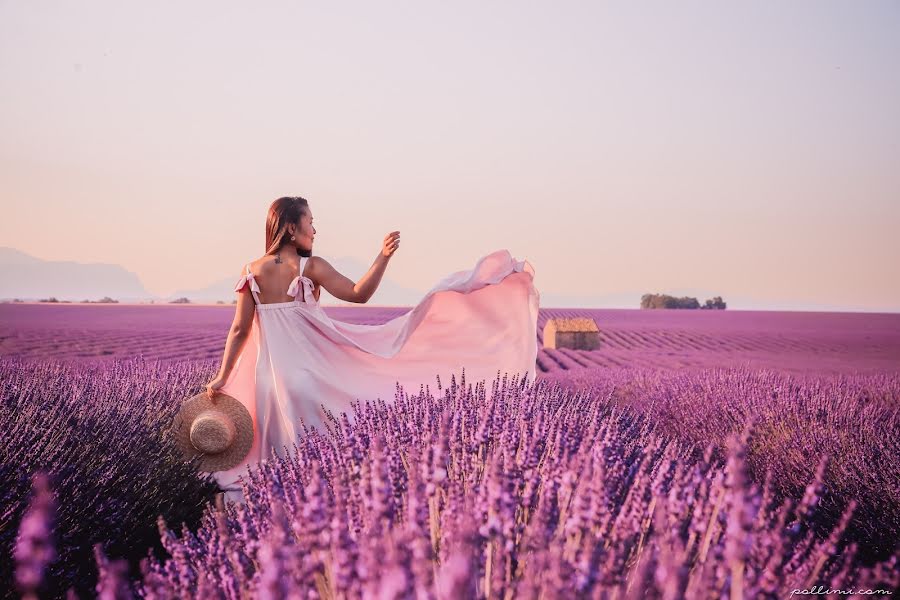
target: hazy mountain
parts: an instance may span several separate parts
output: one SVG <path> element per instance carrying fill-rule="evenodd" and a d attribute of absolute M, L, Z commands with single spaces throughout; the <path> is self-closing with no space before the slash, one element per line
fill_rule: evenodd
<path fill-rule="evenodd" d="M 809 302 L 797 302 L 796 306 L 776 301 L 766 301 L 766 299 L 734 296 L 722 292 L 696 288 L 661 288 L 655 289 L 624 291 L 602 295 L 575 295 L 548 293 L 541 293 L 541 308 L 611 308 L 640 309 L 642 295 L 646 293 L 657 294 L 664 294 L 676 297 L 695 297 L 702 306 L 707 299 L 711 299 L 716 296 L 721 296 L 727 305 L 727 309 L 740 310 L 803 310 L 800 306 L 809 306 Z"/>
<path fill-rule="evenodd" d="M 388 306 L 410 306 L 415 304 L 424 296 L 425 292 L 403 287 L 385 276 L 381 281 L 378 289 L 366 305 L 371 306 L 381 305 Z M 186 297 L 195 302 L 215 302 L 220 300 L 230 302 L 236 298 L 234 287 L 237 281 L 237 277 L 230 277 L 221 279 L 203 288 L 183 289 L 174 292 L 168 299 Z M 370 266 L 353 257 L 342 256 L 337 258 L 327 258 L 328 262 L 338 271 L 354 281 L 358 281 L 367 271 Z M 337 299 L 322 288 L 320 302 L 324 305 L 354 305 Z"/>
<path fill-rule="evenodd" d="M 571 295 L 540 291 L 540 285 L 537 284 L 540 295 L 540 307 L 545 308 L 639 308 L 641 293 L 635 292 L 624 292 L 602 295 Z"/>
<path fill-rule="evenodd" d="M 69 301 L 96 300 L 108 296 L 124 303 L 150 301 L 162 303 L 185 296 L 195 303 L 231 302 L 236 298 L 233 288 L 236 281 L 235 276 L 224 277 L 202 288 L 180 290 L 166 297 L 160 297 L 147 292 L 137 275 L 116 264 L 64 261 L 47 261 L 8 247 L 0 247 L 0 300 L 18 299 L 32 301 L 53 297 Z M 639 308 L 642 293 L 662 293 L 678 297 L 685 296 L 696 297 L 701 304 L 715 296 L 722 296 L 730 310 L 764 310 L 897 312 L 895 307 L 849 307 L 823 302 L 773 300 L 765 297 L 733 296 L 724 291 L 692 288 L 623 291 L 600 295 L 576 295 L 541 292 L 540 305 L 544 308 Z M 412 306 L 421 300 L 426 292 L 404 287 L 385 277 L 367 306 Z M 340 272 L 356 282 L 371 266 L 355 258 L 345 256 L 327 260 Z M 337 300 L 322 288 L 321 301 L 324 305 L 353 305 Z M 446 274 L 435 273 L 434 284 Z"/>
<path fill-rule="evenodd" d="M 37 258 L 12 248 L 0 247 L 0 299 L 36 300 L 54 297 L 60 300 L 82 301 L 86 299 L 95 300 L 108 296 L 124 302 L 144 300 L 152 296 L 144 287 L 136 274 L 128 271 L 119 265 L 102 263 L 80 263 L 72 261 L 48 261 Z"/>
<path fill-rule="evenodd" d="M 781 300 L 758 296 L 734 295 L 721 290 L 712 290 L 696 288 L 661 288 L 655 289 L 626 291 L 603 295 L 574 295 L 547 293 L 541 293 L 540 304 L 542 308 L 613 308 L 640 309 L 641 297 L 644 293 L 665 294 L 676 297 L 695 297 L 702 306 L 707 299 L 711 299 L 716 296 L 722 296 L 729 310 L 844 312 L 896 312 L 896 308 L 890 307 L 843 306 L 834 303 L 803 300 Z"/>
<path fill-rule="evenodd" d="M 237 277 L 230 277 L 220 279 L 213 283 L 201 288 L 185 289 L 180 289 L 169 295 L 165 300 L 170 300 L 183 297 L 189 298 L 192 302 L 203 303 L 213 303 L 219 301 L 230 302 L 236 298 L 236 293 L 232 290 L 238 279 Z"/>
<path fill-rule="evenodd" d="M 9 247 L 0 247 L 0 300 L 16 299 L 34 301 L 54 297 L 61 301 L 96 300 L 108 296 L 121 302 L 153 302 L 164 303 L 177 298 L 186 297 L 194 303 L 232 302 L 236 297 L 233 288 L 238 278 L 231 276 L 222 278 L 204 287 L 179 290 L 165 297 L 154 295 L 146 290 L 136 274 L 128 271 L 119 265 L 99 263 L 80 263 L 72 261 L 46 261 Z M 367 305 L 414 305 L 425 293 L 401 286 L 384 276 L 378 289 Z M 351 256 L 327 260 L 340 272 L 356 282 L 370 267 Z M 350 304 L 337 300 L 322 288 L 320 300 L 323 304 Z"/>

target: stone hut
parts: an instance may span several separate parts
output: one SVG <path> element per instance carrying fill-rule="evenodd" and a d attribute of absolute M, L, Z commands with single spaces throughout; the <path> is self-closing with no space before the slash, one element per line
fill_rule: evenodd
<path fill-rule="evenodd" d="M 543 348 L 567 348 L 581 350 L 593 350 L 599 347 L 600 343 L 599 336 L 599 330 L 594 320 L 590 318 L 550 318 L 546 323 L 543 330 Z"/>

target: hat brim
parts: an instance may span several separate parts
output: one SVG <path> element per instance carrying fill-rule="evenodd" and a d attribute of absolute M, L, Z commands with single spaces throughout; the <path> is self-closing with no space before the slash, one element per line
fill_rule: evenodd
<path fill-rule="evenodd" d="M 187 461 L 200 457 L 198 465 L 201 471 L 210 472 L 228 470 L 238 465 L 248 455 L 253 443 L 254 434 L 252 418 L 246 407 L 233 397 L 223 393 L 217 393 L 214 401 L 210 400 L 208 393 L 204 391 L 183 401 L 179 411 L 174 418 L 173 425 L 175 441 Z M 220 410 L 233 422 L 235 429 L 235 436 L 232 443 L 223 451 L 213 454 L 204 454 L 191 443 L 190 432 L 194 419 L 204 411 L 210 409 Z"/>

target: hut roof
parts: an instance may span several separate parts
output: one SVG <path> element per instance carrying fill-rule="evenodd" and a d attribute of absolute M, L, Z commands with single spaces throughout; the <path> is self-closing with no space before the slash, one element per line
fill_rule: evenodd
<path fill-rule="evenodd" d="M 595 332 L 599 331 L 594 320 L 590 318 L 552 318 L 548 324 L 555 328 L 557 332 Z"/>

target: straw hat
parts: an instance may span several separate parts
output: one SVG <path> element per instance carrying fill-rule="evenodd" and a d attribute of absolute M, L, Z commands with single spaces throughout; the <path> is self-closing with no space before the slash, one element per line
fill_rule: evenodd
<path fill-rule="evenodd" d="M 235 398 L 220 392 L 216 394 L 215 405 L 209 398 L 207 392 L 203 391 L 183 402 L 173 424 L 175 432 L 176 443 L 185 456 L 185 460 L 189 460 L 198 455 L 203 455 L 199 463 L 200 469 L 205 472 L 222 471 L 227 470 L 239 464 L 248 454 L 253 442 L 254 433 L 252 419 L 247 409 Z"/>

